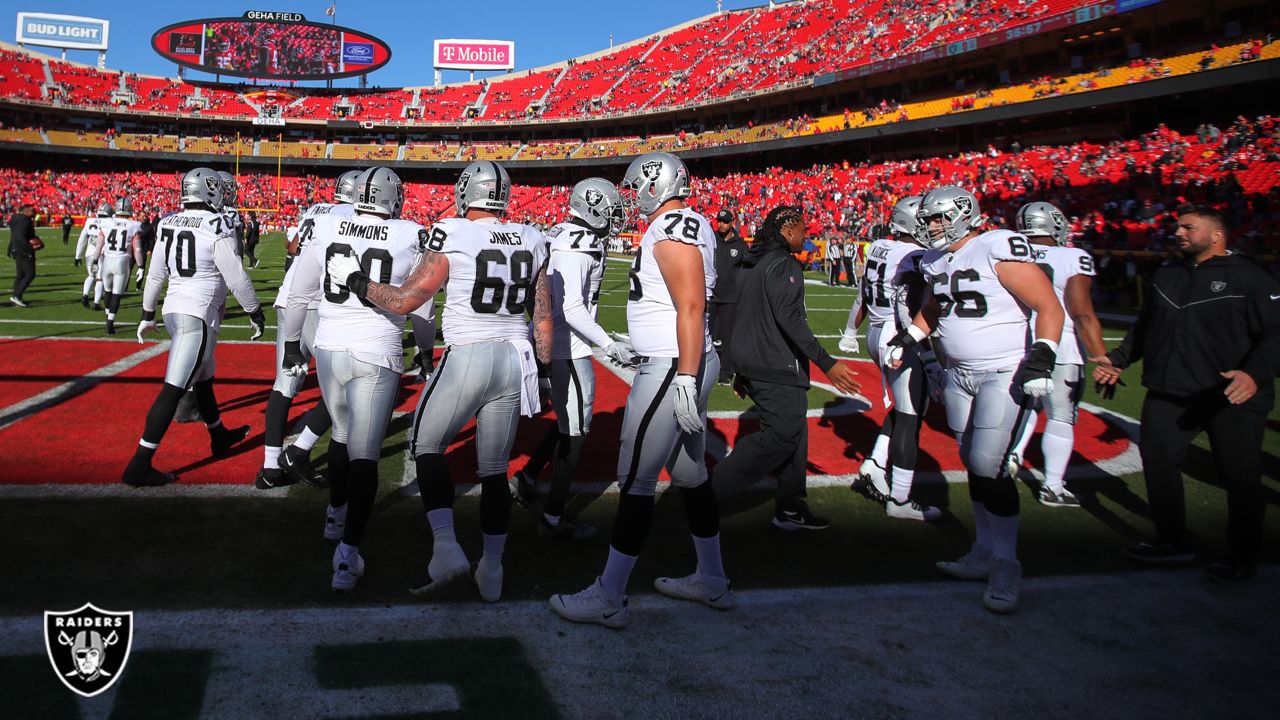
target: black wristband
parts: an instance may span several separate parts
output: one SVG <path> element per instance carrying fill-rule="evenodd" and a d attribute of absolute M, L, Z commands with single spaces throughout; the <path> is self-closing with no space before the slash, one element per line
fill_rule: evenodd
<path fill-rule="evenodd" d="M 361 300 L 365 299 L 370 281 L 369 275 L 362 271 L 354 271 L 346 279 L 345 284 L 352 293 Z"/>
<path fill-rule="evenodd" d="M 1052 374 L 1056 361 L 1056 353 L 1046 344 L 1042 342 L 1037 342 L 1032 345 L 1024 363 L 1026 369 L 1047 378 Z"/>
<path fill-rule="evenodd" d="M 887 345 L 892 346 L 900 347 L 904 349 L 909 349 L 919 343 L 909 331 L 910 325 L 896 334 L 888 341 Z"/>
<path fill-rule="evenodd" d="M 156 315 L 156 310 L 148 310 L 150 311 L 144 309 L 142 313 L 142 320 L 145 322 L 154 322 Z"/>

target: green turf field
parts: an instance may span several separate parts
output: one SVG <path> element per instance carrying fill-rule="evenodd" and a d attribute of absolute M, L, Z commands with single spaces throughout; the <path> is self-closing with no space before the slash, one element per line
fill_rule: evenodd
<path fill-rule="evenodd" d="M 0 613 L 24 612 L 62 603 L 84 586 L 101 588 L 94 600 L 106 606 L 185 608 L 323 606 L 407 601 L 405 588 L 425 566 L 431 543 L 416 492 L 385 493 L 379 500 L 365 553 L 379 567 L 350 598 L 327 594 L 328 558 L 318 535 L 326 497 L 313 489 L 294 485 L 283 502 L 251 497 L 175 498 L 142 502 L 128 497 L 5 499 L 15 551 L 58 559 L 56 572 L 41 572 L 41 582 L 0 587 Z M 931 560 L 958 552 L 970 530 L 969 508 L 963 487 L 936 483 L 918 487 L 923 500 L 951 510 L 944 520 L 928 527 L 886 519 L 881 508 L 842 487 L 816 489 L 810 500 L 817 511 L 834 519 L 832 529 L 819 533 L 779 533 L 770 526 L 771 494 L 765 490 L 750 492 L 734 504 L 724 526 L 725 563 L 746 587 L 788 587 L 875 583 L 933 578 Z M 1126 567 L 1117 548 L 1149 533 L 1141 475 L 1080 483 L 1085 506 L 1081 511 L 1047 509 L 1034 502 L 1030 486 L 1023 491 L 1022 546 L 1029 574 L 1082 573 Z M 506 597 L 542 597 L 588 584 L 604 558 L 614 500 L 608 495 L 576 498 L 572 506 L 604 530 L 597 539 L 572 546 L 536 539 L 531 519 L 517 512 L 513 523 Z M 78 302 L 84 269 L 72 267 L 71 246 L 62 246 L 59 230 L 46 230 L 35 283 L 27 293 L 30 309 L 0 306 L 0 336 L 103 337 L 101 315 L 84 310 Z M 1225 505 L 1203 437 L 1186 461 L 1188 522 L 1206 559 L 1222 551 Z M 690 566 L 694 555 L 683 530 L 682 506 L 674 494 L 660 499 L 656 526 L 637 575 Z M 809 285 L 810 322 L 818 335 L 837 335 L 845 322 L 851 290 Z M 601 300 L 601 320 L 607 329 L 625 332 L 626 264 L 610 263 Z M 281 234 L 269 234 L 260 246 L 261 268 L 251 272 L 260 297 L 269 305 L 283 267 Z M 1280 416 L 1273 412 L 1264 455 L 1268 503 L 1280 504 Z M 402 476 L 407 418 L 393 422 L 380 472 L 386 486 Z M 1087 400 L 1131 417 L 1138 416 L 1142 394 L 1136 367 L 1113 400 L 1103 402 L 1091 393 Z M 478 550 L 475 498 L 458 499 L 459 534 L 469 551 Z M 133 293 L 121 307 L 122 341 L 131 341 L 141 296 Z M 238 308 L 229 309 L 224 338 L 247 340 L 249 324 Z M 1280 516 L 1273 507 L 1268 520 L 1268 561 L 1280 559 Z M 746 405 L 718 386 L 714 409 L 738 408 Z M 91 427 L 68 437 L 68 453 L 92 438 Z M 117 561 L 123 552 L 138 571 L 122 578 Z M 0 289 L 12 282 L 12 264 L 0 263 Z M 1108 323 L 1106 336 L 1121 337 L 1125 326 Z M 814 406 L 831 400 L 817 389 L 811 393 Z M 603 439 L 595 452 L 612 452 L 613 439 Z M 831 336 L 822 341 L 834 354 L 837 340 Z"/>

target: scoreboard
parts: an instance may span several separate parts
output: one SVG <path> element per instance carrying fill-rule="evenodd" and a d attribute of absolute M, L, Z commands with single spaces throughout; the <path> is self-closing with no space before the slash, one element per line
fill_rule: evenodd
<path fill-rule="evenodd" d="M 390 60 L 391 50 L 385 42 L 367 33 L 340 26 L 307 21 L 301 14 L 251 11 L 238 18 L 228 17 L 190 20 L 168 25 L 152 35 L 152 47 L 160 55 L 182 66 L 213 74 L 273 80 L 327 80 L 367 74 L 383 66 Z"/>

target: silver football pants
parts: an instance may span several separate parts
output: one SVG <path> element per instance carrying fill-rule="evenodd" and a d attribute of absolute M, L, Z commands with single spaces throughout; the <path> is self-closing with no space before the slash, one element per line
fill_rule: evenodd
<path fill-rule="evenodd" d="M 348 352 L 317 349 L 315 355 L 317 374 L 325 405 L 332 419 L 332 440 L 346 445 L 349 460 L 377 460 L 380 456 L 381 447 L 397 396 L 399 374 L 389 369 L 355 359 Z"/>
<path fill-rule="evenodd" d="M 677 358 L 648 358 L 640 363 L 627 399 L 621 433 L 617 475 L 622 492 L 637 495 L 653 495 L 662 469 L 666 469 L 676 487 L 695 487 L 706 481 L 705 446 L 707 404 L 711 390 L 720 372 L 719 358 L 713 350 L 704 355 L 698 377 L 698 406 L 704 427 L 703 431 L 692 434 L 684 433 L 677 423 L 674 412 L 672 383 L 677 373 Z"/>

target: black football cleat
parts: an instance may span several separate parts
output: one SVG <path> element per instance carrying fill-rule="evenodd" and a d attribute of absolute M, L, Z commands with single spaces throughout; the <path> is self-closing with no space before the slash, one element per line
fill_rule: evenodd
<path fill-rule="evenodd" d="M 220 425 L 211 435 L 211 452 L 214 457 L 225 457 L 233 447 L 247 436 L 250 428 L 246 425 L 235 429 L 228 429 Z"/>
<path fill-rule="evenodd" d="M 106 333 L 110 335 L 116 334 L 115 324 L 113 320 L 108 319 L 106 322 Z"/>
<path fill-rule="evenodd" d="M 82 306 L 86 309 L 90 308 L 90 303 L 88 295 L 82 295 L 81 302 Z"/>
<path fill-rule="evenodd" d="M 158 471 L 147 463 L 134 460 L 127 466 L 122 478 L 122 482 L 133 487 L 158 487 L 172 483 L 177 479 L 175 474 Z"/>
<path fill-rule="evenodd" d="M 328 488 L 329 483 L 326 477 L 314 469 L 310 458 L 309 451 L 290 445 L 283 450 L 278 460 L 279 469 L 293 478 L 293 482 L 304 482 L 314 487 L 322 489 Z"/>
<path fill-rule="evenodd" d="M 283 471 L 277 468 L 261 468 L 258 473 L 255 479 L 255 488 L 264 490 L 285 487 L 295 484 L 297 479 L 287 474 Z"/>

